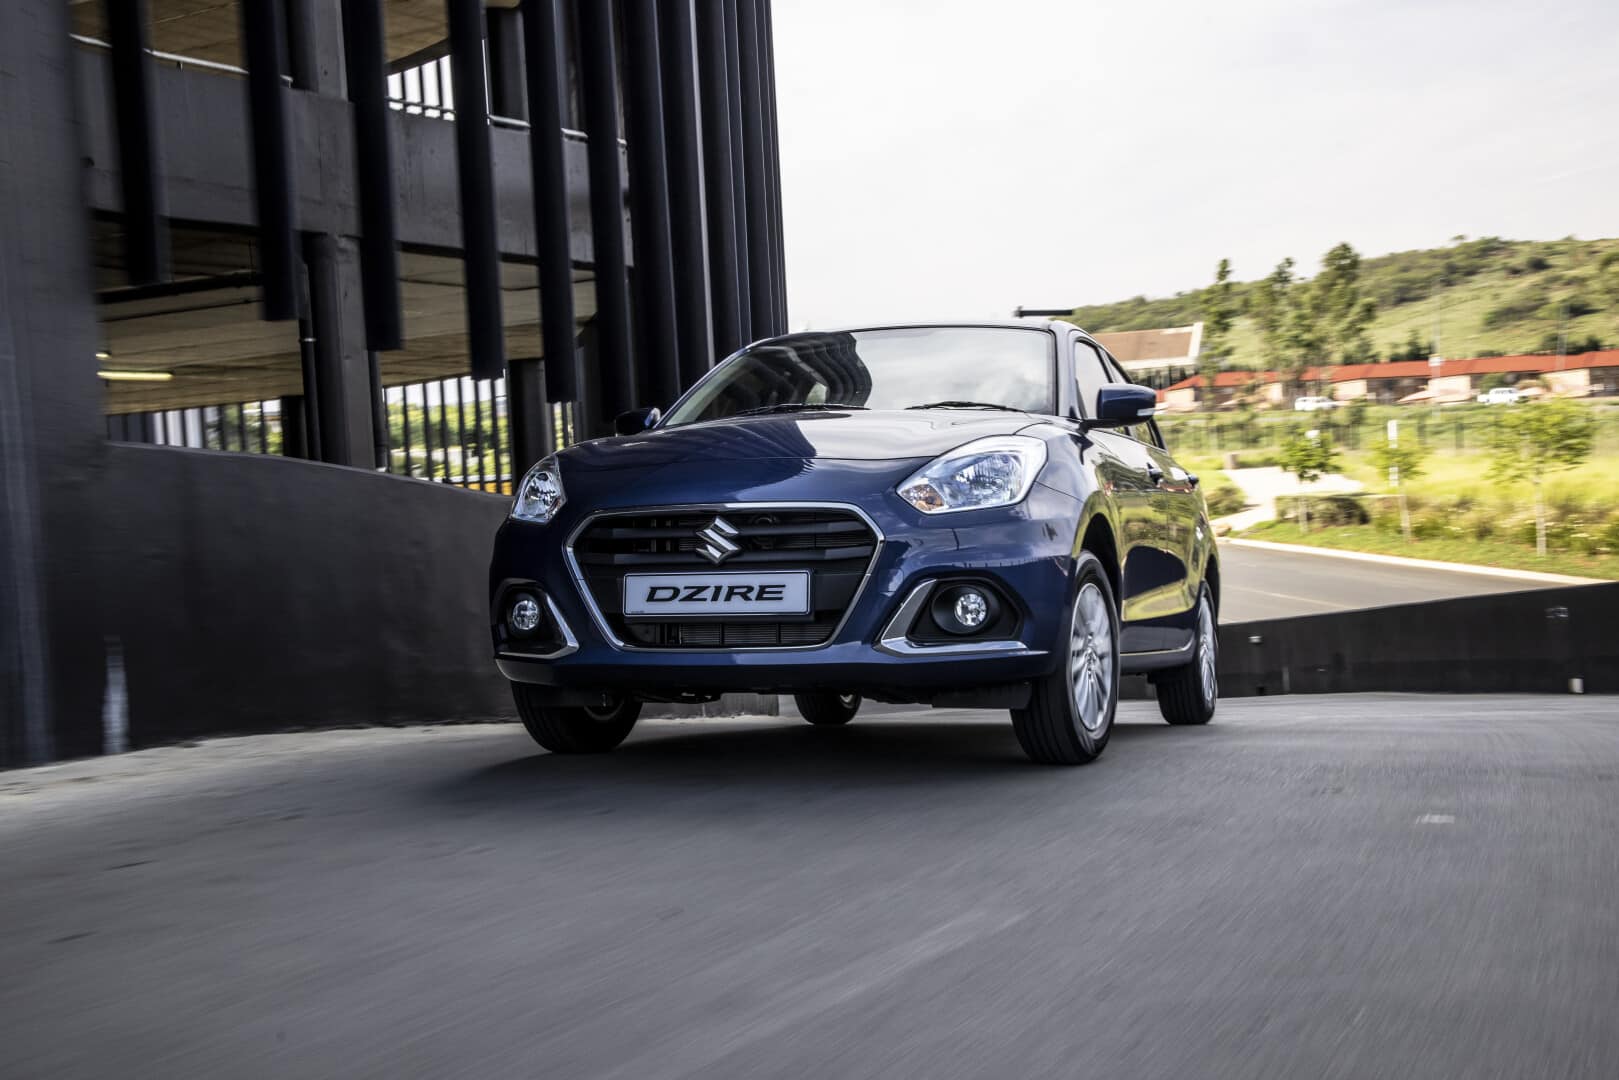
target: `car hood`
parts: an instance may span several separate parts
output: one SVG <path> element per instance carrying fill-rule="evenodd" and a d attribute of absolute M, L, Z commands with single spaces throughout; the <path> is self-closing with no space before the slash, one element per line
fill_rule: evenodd
<path fill-rule="evenodd" d="M 688 462 L 789 460 L 906 461 L 929 459 L 974 439 L 1017 432 L 1040 419 L 1025 413 L 967 410 L 813 412 L 752 416 L 654 430 L 638 435 L 597 440 L 574 446 L 561 454 L 565 471 L 643 469 Z"/>

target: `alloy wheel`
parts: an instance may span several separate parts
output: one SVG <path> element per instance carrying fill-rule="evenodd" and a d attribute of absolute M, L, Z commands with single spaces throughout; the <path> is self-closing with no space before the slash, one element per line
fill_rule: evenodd
<path fill-rule="evenodd" d="M 1200 687 L 1206 703 L 1213 703 L 1217 693 L 1217 640 L 1211 606 L 1206 597 L 1199 604 L 1198 641 L 1198 662 L 1200 677 Z"/>
<path fill-rule="evenodd" d="M 1087 583 L 1081 589 L 1075 603 L 1071 626 L 1070 665 L 1071 702 L 1084 730 L 1093 735 L 1099 734 L 1107 722 L 1113 683 L 1114 650 L 1111 629 L 1111 615 L 1106 597 L 1094 583 Z"/>

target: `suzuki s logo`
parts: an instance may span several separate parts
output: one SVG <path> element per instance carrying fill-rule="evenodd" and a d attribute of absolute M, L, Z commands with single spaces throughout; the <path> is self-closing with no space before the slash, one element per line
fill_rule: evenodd
<path fill-rule="evenodd" d="M 738 529 L 717 515 L 710 524 L 697 533 L 698 539 L 704 542 L 695 550 L 713 564 L 717 565 L 737 554 L 742 548 L 732 539 L 738 535 Z"/>

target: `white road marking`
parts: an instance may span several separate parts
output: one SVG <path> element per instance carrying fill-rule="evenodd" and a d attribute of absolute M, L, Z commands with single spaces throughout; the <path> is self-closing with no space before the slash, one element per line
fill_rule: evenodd
<path fill-rule="evenodd" d="M 1454 824 L 1456 820 L 1455 815 L 1430 813 L 1419 816 L 1416 820 L 1416 824 Z"/>
<path fill-rule="evenodd" d="M 1223 590 L 1228 594 L 1239 592 L 1315 605 L 1330 609 L 1343 609 L 1352 606 L 1347 604 L 1318 597 L 1310 597 L 1272 591 L 1235 583 L 1228 583 Z"/>
<path fill-rule="evenodd" d="M 1551 584 L 1577 585 L 1598 583 L 1602 580 L 1542 572 L 1506 569 L 1498 567 L 1448 562 L 1304 545 L 1243 539 L 1224 539 L 1221 544 L 1267 551 L 1345 559 L 1416 569 L 1437 570 Z"/>

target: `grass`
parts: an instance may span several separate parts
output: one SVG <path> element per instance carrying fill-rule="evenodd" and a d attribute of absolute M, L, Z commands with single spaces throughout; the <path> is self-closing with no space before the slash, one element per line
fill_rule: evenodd
<path fill-rule="evenodd" d="M 1619 240 L 1556 241 L 1488 241 L 1366 258 L 1361 276 L 1365 291 L 1379 302 L 1371 336 L 1378 357 L 1386 357 L 1393 346 L 1403 346 L 1413 329 L 1424 343 L 1432 341 L 1437 322 L 1439 352 L 1448 357 L 1476 356 L 1488 351 L 1510 354 L 1538 352 L 1547 337 L 1565 330 L 1569 341 L 1583 341 L 1590 335 L 1610 344 L 1619 338 L 1619 313 L 1593 281 L 1600 260 L 1608 251 L 1619 250 Z M 1184 325 L 1202 317 L 1196 292 L 1212 277 L 1213 267 L 1191 277 L 1192 290 L 1170 298 L 1133 300 L 1077 308 L 1074 320 L 1092 332 Z M 1242 316 L 1233 327 L 1234 366 L 1255 368 L 1265 366 L 1253 320 Z M 1295 252 L 1300 274 L 1313 275 L 1321 252 Z M 1597 310 L 1563 320 L 1564 304 L 1590 304 Z M 1269 266 L 1237 267 L 1242 277 L 1254 280 L 1271 271 Z"/>
<path fill-rule="evenodd" d="M 1389 533 L 1371 525 L 1317 529 L 1305 535 L 1294 522 L 1272 521 L 1245 531 L 1244 538 L 1471 564 L 1615 580 L 1619 580 L 1619 557 L 1612 555 L 1587 555 L 1571 552 L 1555 552 L 1543 559 L 1537 556 L 1533 548 L 1510 540 L 1479 540 L 1466 537 L 1425 539 L 1406 544 L 1398 532 Z"/>
<path fill-rule="evenodd" d="M 1482 453 L 1434 454 L 1425 461 L 1423 472 L 1405 485 L 1416 536 L 1408 543 L 1400 532 L 1394 502 L 1384 498 L 1372 501 L 1373 523 L 1365 525 L 1329 527 L 1302 534 L 1294 521 L 1268 522 L 1244 532 L 1244 537 L 1599 578 L 1619 579 L 1619 452 L 1601 452 L 1576 469 L 1557 474 L 1545 484 L 1551 550 L 1544 559 L 1536 554 L 1533 539 L 1532 489 L 1527 482 L 1505 485 L 1488 477 L 1490 458 Z M 1373 496 L 1393 493 L 1386 479 L 1364 451 L 1343 453 L 1340 472 L 1362 482 Z"/>

